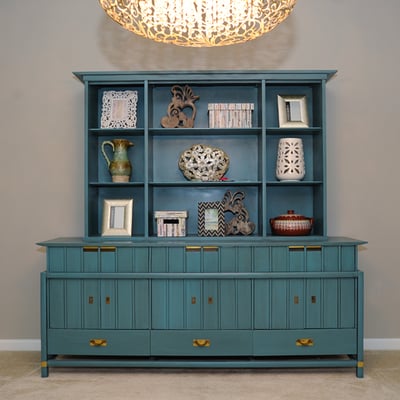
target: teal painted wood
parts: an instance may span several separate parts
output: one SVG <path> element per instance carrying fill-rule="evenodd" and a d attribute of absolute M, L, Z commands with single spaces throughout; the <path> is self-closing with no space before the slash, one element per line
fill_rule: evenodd
<path fill-rule="evenodd" d="M 100 285 L 100 281 L 95 279 L 83 280 L 83 295 L 80 301 L 82 305 L 83 309 L 83 328 L 88 329 L 99 329 L 101 326 L 100 322 L 101 318 L 101 306 Z"/>
<path fill-rule="evenodd" d="M 357 372 L 363 369 L 357 367 L 357 360 L 351 359 L 340 359 L 336 358 L 330 359 L 310 358 L 308 359 L 304 358 L 300 360 L 297 358 L 270 359 L 260 358 L 234 358 L 230 357 L 224 358 L 219 358 L 215 357 L 203 359 L 195 358 L 182 358 L 180 359 L 176 357 L 168 358 L 163 357 L 158 359 L 128 358 L 119 358 L 115 359 L 111 358 L 81 359 L 52 359 L 47 362 L 49 367 L 64 367 L 87 368 L 103 367 L 110 368 L 193 368 L 200 369 L 204 368 L 215 369 L 227 369 L 236 368 L 245 369 L 250 368 L 254 369 L 261 368 L 271 368 L 275 369 L 280 368 L 357 368 Z M 362 372 L 356 377 L 363 378 Z"/>
<path fill-rule="evenodd" d="M 300 356 L 323 355 L 346 354 L 355 354 L 357 350 L 357 343 L 356 339 L 357 333 L 354 329 L 310 329 L 306 330 L 260 330 L 254 331 L 254 354 L 260 356 Z M 303 339 L 304 345 L 298 345 L 298 341 Z"/>
<path fill-rule="evenodd" d="M 355 367 L 357 376 L 363 375 L 363 275 L 358 270 L 357 247 L 365 242 L 353 239 L 327 237 L 326 178 L 326 84 L 336 71 L 204 71 L 166 72 L 87 72 L 75 73 L 85 86 L 84 144 L 85 148 L 85 238 L 61 238 L 40 243 L 48 248 L 47 271 L 41 278 L 42 346 L 42 376 L 48 376 L 48 366 L 96 366 L 268 367 L 314 367 L 337 366 Z M 245 205 L 256 227 L 252 236 L 240 237 L 201 238 L 197 234 L 197 202 L 222 199 L 226 190 L 246 192 Z M 176 166 L 179 153 L 198 141 L 222 148 L 230 155 L 229 182 L 188 182 Z M 137 90 L 138 96 L 136 129 L 102 129 L 100 122 L 103 93 L 110 90 Z M 160 128 L 160 120 L 166 113 L 171 96 L 170 89 L 173 84 L 189 85 L 199 96 L 195 129 Z M 294 134 L 302 136 L 305 153 L 306 178 L 299 182 L 278 182 L 275 177 L 276 152 L 279 139 Z M 133 237 L 101 237 L 103 200 L 113 198 L 134 198 Z M 131 181 L 123 184 L 112 184 L 107 166 L 99 152 L 102 142 L 117 136 L 132 140 L 135 144 L 128 156 L 134 168 Z M 208 102 L 253 102 L 252 128 L 236 129 L 213 129 L 208 126 Z M 293 208 L 299 213 L 316 218 L 313 233 L 306 237 L 278 237 L 272 235 L 269 219 Z M 305 95 L 309 120 L 308 128 L 279 128 L 277 95 Z M 154 211 L 171 209 L 188 210 L 187 237 L 158 239 Z M 55 358 L 62 354 L 78 356 L 74 361 Z M 126 356 L 118 360 L 101 357 Z M 84 359 L 88 356 L 97 356 L 92 362 Z M 290 358 L 270 360 L 269 356 Z M 348 354 L 350 359 L 335 358 Z"/>
<path fill-rule="evenodd" d="M 326 132 L 325 85 L 336 71 L 323 71 L 265 71 L 119 72 L 89 72 L 75 73 L 85 85 L 85 233 L 86 239 L 112 240 L 112 237 L 101 238 L 102 206 L 104 199 L 131 197 L 135 198 L 134 215 L 134 236 L 125 240 L 156 237 L 156 222 L 152 216 L 156 210 L 168 209 L 168 205 L 173 204 L 175 208 L 189 210 L 187 229 L 190 235 L 197 235 L 197 202 L 212 197 L 221 200 L 226 190 L 236 191 L 243 190 L 246 194 L 246 205 L 256 226 L 254 235 L 263 238 L 272 236 L 268 220 L 294 207 L 292 199 L 296 198 L 297 212 L 315 217 L 314 235 L 326 236 L 326 175 L 325 171 L 326 147 L 325 138 Z M 109 90 L 134 90 L 138 92 L 137 117 L 136 128 L 123 130 L 119 135 L 134 141 L 135 146 L 129 155 L 133 168 L 131 183 L 112 185 L 106 164 L 98 152 L 102 141 L 113 138 L 116 130 L 100 128 L 102 95 Z M 302 183 L 277 182 L 274 174 L 277 144 L 280 138 L 292 133 L 289 129 L 279 128 L 278 119 L 277 95 L 306 95 L 310 123 L 308 128 L 297 129 L 301 134 L 304 144 L 307 176 Z M 223 183 L 194 183 L 186 181 L 177 167 L 176 160 L 180 152 L 191 146 L 196 138 L 224 148 L 231 158 L 230 168 L 228 174 L 232 181 Z M 170 89 L 173 84 L 190 85 L 200 99 L 196 104 L 197 111 L 195 129 L 162 129 L 160 124 L 171 98 Z M 209 102 L 246 102 L 254 104 L 253 128 L 237 129 L 213 129 L 208 126 L 208 106 Z"/>
<path fill-rule="evenodd" d="M 66 309 L 65 300 L 66 296 L 65 287 L 65 281 L 61 279 L 56 279 L 48 281 L 48 289 L 46 288 L 47 293 L 49 314 L 48 315 L 48 323 L 50 328 L 66 328 L 66 319 L 65 315 Z"/>
<path fill-rule="evenodd" d="M 306 307 L 306 329 L 318 328 L 322 328 L 321 315 L 322 317 L 322 302 L 321 281 L 319 278 L 314 280 L 307 280 L 306 285 L 306 297 L 305 301 Z"/>
<path fill-rule="evenodd" d="M 146 330 L 109 330 L 105 329 L 95 330 L 69 329 L 50 329 L 48 332 L 48 348 L 49 354 L 55 354 L 91 356 L 144 356 L 150 354 L 150 333 Z M 93 344 L 93 340 L 101 341 L 104 345 L 98 344 Z"/>
<path fill-rule="evenodd" d="M 363 378 L 364 374 L 364 338 L 363 334 L 364 312 L 364 272 L 360 271 L 358 276 L 357 285 L 357 339 L 357 353 L 356 357 L 357 363 L 356 374 L 358 378 Z"/>
<path fill-rule="evenodd" d="M 80 247 L 75 244 L 60 251 L 59 242 L 51 256 L 60 271 L 45 274 L 49 293 L 49 330 L 51 334 L 47 346 L 52 353 L 92 355 L 115 355 L 121 351 L 114 343 L 120 332 L 140 333 L 139 342 L 147 349 L 131 355 L 152 355 L 151 348 L 161 355 L 229 355 L 273 355 L 275 350 L 280 355 L 317 355 L 350 353 L 360 361 L 363 352 L 359 350 L 360 322 L 358 296 L 360 273 L 355 265 L 346 272 L 342 272 L 342 260 L 348 264 L 356 261 L 354 243 L 342 252 L 343 238 L 334 247 L 330 238 L 330 246 L 254 246 L 245 245 L 216 247 L 212 246 L 186 248 L 182 246 L 156 246 L 146 248 L 142 246 L 88 246 L 83 242 Z M 207 334 L 218 346 L 210 351 L 187 346 L 176 352 L 176 346 L 184 339 L 190 342 Z M 104 351 L 100 348 L 85 350 L 94 331 L 98 335 L 114 332 L 110 337 L 113 344 Z M 318 344 L 309 349 L 279 351 L 260 345 L 260 341 L 272 344 L 272 348 L 291 347 L 296 340 L 310 337 Z M 334 254 L 333 268 L 326 268 L 326 256 Z M 328 346 L 333 334 L 339 343 Z M 242 365 L 240 361 L 232 361 L 232 366 Z M 81 301 L 71 301 L 71 293 Z M 357 366 L 357 376 L 362 374 L 362 368 Z M 151 335 L 142 336 L 143 329 Z M 224 345 L 221 333 L 227 338 Z M 239 332 L 247 332 L 243 337 Z M 155 333 L 153 342 L 151 332 Z M 132 354 L 127 350 L 124 355 Z"/>
<path fill-rule="evenodd" d="M 41 272 L 40 277 L 40 309 L 41 319 L 40 323 L 41 345 L 41 377 L 48 377 L 48 350 L 47 346 L 48 342 L 48 334 L 47 336 L 48 328 L 48 301 L 47 297 L 48 293 L 46 272 Z"/>
<path fill-rule="evenodd" d="M 323 300 L 322 309 L 322 315 L 323 327 L 328 329 L 333 328 L 340 328 L 339 319 L 339 306 L 338 308 L 339 300 L 339 279 L 326 279 L 322 281 Z"/>
<path fill-rule="evenodd" d="M 305 302 L 305 293 L 304 280 L 300 279 L 292 279 L 289 284 L 289 293 L 287 301 L 288 303 L 288 307 L 289 329 L 304 329 L 306 324 L 306 311 L 304 306 Z"/>

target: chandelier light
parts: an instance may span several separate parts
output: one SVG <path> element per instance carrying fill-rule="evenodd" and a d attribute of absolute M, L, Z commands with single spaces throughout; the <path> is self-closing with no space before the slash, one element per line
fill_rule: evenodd
<path fill-rule="evenodd" d="M 99 0 L 100 5 L 111 18 L 128 30 L 141 36 L 160 42 L 190 47 L 203 47 L 222 46 L 242 43 L 256 38 L 270 31 L 287 18 L 295 6 L 296 0 Z"/>

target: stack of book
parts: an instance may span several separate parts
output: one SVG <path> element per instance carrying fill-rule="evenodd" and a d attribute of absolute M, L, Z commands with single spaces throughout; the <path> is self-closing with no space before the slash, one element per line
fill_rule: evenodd
<path fill-rule="evenodd" d="M 209 128 L 252 128 L 252 112 L 254 109 L 254 103 L 208 103 L 209 121 Z"/>

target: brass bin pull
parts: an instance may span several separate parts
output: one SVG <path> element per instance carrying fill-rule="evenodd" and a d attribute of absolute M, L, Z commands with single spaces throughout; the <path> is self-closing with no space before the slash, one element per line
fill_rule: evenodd
<path fill-rule="evenodd" d="M 185 247 L 185 250 L 188 252 L 198 252 L 202 249 L 201 248 L 200 246 L 191 246 L 189 245 Z"/>
<path fill-rule="evenodd" d="M 102 246 L 101 248 L 100 246 L 100 251 L 103 252 L 114 252 L 116 251 L 116 247 L 112 246 Z"/>
<path fill-rule="evenodd" d="M 291 245 L 289 246 L 288 247 L 289 251 L 304 251 L 305 247 L 306 246 L 300 245 Z"/>
<path fill-rule="evenodd" d="M 103 347 L 107 346 L 107 340 L 105 339 L 90 339 L 89 344 L 93 347 Z"/>
<path fill-rule="evenodd" d="M 84 246 L 83 249 L 84 252 L 96 252 L 98 251 L 98 247 L 96 246 Z"/>
<path fill-rule="evenodd" d="M 205 252 L 212 252 L 219 251 L 219 247 L 217 246 L 204 246 L 203 249 Z"/>
<path fill-rule="evenodd" d="M 307 245 L 306 248 L 309 251 L 322 251 L 322 246 L 320 245 Z"/>
<path fill-rule="evenodd" d="M 210 347 L 211 343 L 212 342 L 208 339 L 193 339 L 193 343 L 192 341 L 193 347 Z"/>
<path fill-rule="evenodd" d="M 314 342 L 312 338 L 300 338 L 296 340 L 296 346 L 303 347 L 310 347 L 314 345 Z"/>

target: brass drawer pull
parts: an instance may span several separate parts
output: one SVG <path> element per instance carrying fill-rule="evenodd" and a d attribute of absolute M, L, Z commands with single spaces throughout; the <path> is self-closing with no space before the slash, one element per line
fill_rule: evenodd
<path fill-rule="evenodd" d="M 201 249 L 201 247 L 199 246 L 186 246 L 185 248 L 187 252 L 199 252 Z"/>
<path fill-rule="evenodd" d="M 96 252 L 98 251 L 98 247 L 96 246 L 84 246 L 83 249 L 84 252 Z"/>
<path fill-rule="evenodd" d="M 314 345 L 314 340 L 311 338 L 300 338 L 296 340 L 296 346 L 303 347 L 310 347 Z"/>
<path fill-rule="evenodd" d="M 102 246 L 100 249 L 101 252 L 114 252 L 116 251 L 116 247 L 112 246 Z"/>
<path fill-rule="evenodd" d="M 208 339 L 193 339 L 193 343 L 192 341 L 193 347 L 210 347 L 211 343 L 212 342 Z"/>
<path fill-rule="evenodd" d="M 89 344 L 93 347 L 106 347 L 107 345 L 107 340 L 105 339 L 90 339 Z"/>
<path fill-rule="evenodd" d="M 212 252 L 219 251 L 219 247 L 217 246 L 204 246 L 203 249 L 205 252 Z"/>
<path fill-rule="evenodd" d="M 306 246 L 307 251 L 320 251 L 322 250 L 322 246 L 320 245 L 308 245 L 310 246 Z"/>
<path fill-rule="evenodd" d="M 288 246 L 289 251 L 304 251 L 305 247 L 306 246 L 298 245 L 291 245 L 293 246 Z"/>

